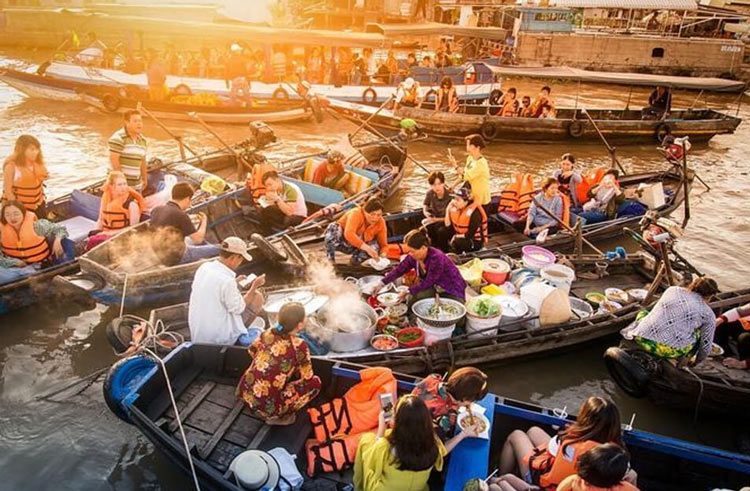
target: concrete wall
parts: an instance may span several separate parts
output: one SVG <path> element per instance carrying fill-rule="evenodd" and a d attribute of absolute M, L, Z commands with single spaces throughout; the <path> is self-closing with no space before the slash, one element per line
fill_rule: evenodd
<path fill-rule="evenodd" d="M 565 66 L 606 71 L 629 71 L 686 75 L 715 76 L 728 73 L 738 74 L 744 54 L 744 43 L 734 40 L 691 38 L 669 38 L 654 36 L 633 36 L 609 34 L 557 33 L 533 33 L 521 32 L 518 37 L 517 60 L 519 64 L 534 66 Z M 663 48 L 663 57 L 652 57 L 653 48 Z"/>

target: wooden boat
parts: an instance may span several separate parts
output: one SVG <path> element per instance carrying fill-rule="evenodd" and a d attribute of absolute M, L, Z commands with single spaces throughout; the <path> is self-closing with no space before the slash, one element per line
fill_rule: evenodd
<path fill-rule="evenodd" d="M 687 368 L 678 368 L 671 361 L 659 359 L 629 344 L 623 344 L 622 346 L 609 348 L 605 354 L 604 359 L 611 376 L 622 390 L 632 397 L 641 398 L 646 397 L 654 403 L 671 407 L 693 409 L 697 412 L 707 412 L 715 414 L 745 416 L 750 409 L 750 371 L 730 369 L 723 366 L 720 356 L 712 356 L 695 366 Z M 719 294 L 717 299 L 710 304 L 717 314 L 727 310 L 750 302 L 750 289 L 743 289 Z"/>
<path fill-rule="evenodd" d="M 50 219 L 65 226 L 69 234 L 69 238 L 75 242 L 78 250 L 82 249 L 89 232 L 94 231 L 98 219 L 103 180 L 55 199 L 47 203 Z M 0 315 L 35 303 L 53 293 L 53 289 L 49 288 L 49 283 L 55 276 L 75 273 L 78 268 L 78 261 L 75 260 L 40 270 L 31 275 L 0 286 Z M 186 181 L 198 186 L 204 178 L 212 174 L 179 162 L 166 165 L 154 162 L 149 166 L 154 169 L 149 172 L 149 181 L 158 189 L 168 174 L 175 176 L 178 180 Z M 206 193 L 199 193 L 195 199 L 196 203 L 206 199 Z M 147 198 L 147 203 L 154 204 L 158 196 Z M 210 159 L 218 163 L 220 156 L 214 153 Z"/>
<path fill-rule="evenodd" d="M 439 372 L 461 366 L 498 364 L 545 353 L 558 352 L 598 339 L 613 335 L 635 319 L 642 306 L 636 301 L 611 312 L 596 311 L 591 314 L 579 312 L 569 321 L 561 324 L 539 327 L 536 315 L 530 311 L 515 319 L 502 321 L 499 330 L 471 336 L 467 334 L 452 337 L 449 341 L 413 348 L 400 348 L 387 352 L 377 351 L 371 348 L 351 353 L 329 353 L 323 356 L 328 358 L 359 363 L 371 366 L 386 366 L 403 373 L 420 374 Z M 586 302 L 585 294 L 592 292 L 603 292 L 606 288 L 614 286 L 622 289 L 643 288 L 654 279 L 653 271 L 654 261 L 652 256 L 641 252 L 622 259 L 607 261 L 607 276 L 600 277 L 594 273 L 602 258 L 594 256 L 585 256 L 581 258 L 567 258 L 578 276 L 571 288 L 570 296 Z M 161 324 L 167 331 L 179 333 L 185 341 L 190 339 L 188 324 L 188 304 L 184 303 L 152 310 L 150 317 L 151 326 Z M 322 295 L 331 294 L 325 285 L 305 285 L 292 290 L 302 292 L 311 291 Z M 124 332 L 118 334 L 120 341 L 112 344 L 117 350 L 128 344 L 130 337 Z M 283 294 L 288 294 L 288 290 L 268 293 L 269 302 Z M 511 263 L 515 262 L 510 258 L 504 257 Z"/>
<path fill-rule="evenodd" d="M 12 71 L 12 76 L 2 80 L 30 96 L 52 98 L 65 97 L 66 93 L 55 90 L 41 90 L 37 85 L 41 81 L 45 88 L 50 85 L 45 82 L 52 80 L 82 84 L 85 88 L 135 86 L 144 90 L 148 88 L 146 73 L 130 74 L 119 70 L 88 67 L 66 62 L 55 61 L 41 64 L 35 72 L 45 77 L 32 83 L 20 75 L 27 72 Z M 425 91 L 438 86 L 443 75 L 451 76 L 462 101 L 480 103 L 488 98 L 492 90 L 496 88 L 497 68 L 477 61 L 464 66 L 445 69 L 427 69 L 419 67 L 412 76 L 421 83 Z M 397 86 L 377 83 L 369 83 L 360 85 L 313 84 L 312 89 L 316 94 L 330 98 L 360 102 L 383 103 L 396 91 Z M 176 76 L 168 75 L 166 81 L 167 88 L 178 92 L 205 93 L 228 96 L 230 92 L 225 80 Z M 300 98 L 288 84 L 251 81 L 251 96 L 260 99 L 275 99 L 279 100 Z M 473 70 L 475 83 L 465 84 L 465 78 L 467 70 Z"/>
<path fill-rule="evenodd" d="M 520 253 L 523 246 L 536 244 L 523 233 L 525 221 L 514 213 L 504 212 L 495 215 L 488 221 L 489 239 L 486 247 L 477 252 L 462 254 L 462 261 L 475 257 L 493 257 L 501 254 L 516 255 Z M 683 177 L 681 169 L 674 166 L 660 172 L 635 173 L 621 176 L 618 181 L 623 189 L 635 189 L 642 184 L 647 185 L 662 183 L 665 195 L 664 204 L 653 210 L 661 216 L 667 216 L 677 210 L 684 201 L 686 191 L 690 192 L 694 177 L 692 172 L 688 171 L 687 182 Z M 595 244 L 620 237 L 625 228 L 637 229 L 642 216 L 629 216 L 587 225 L 582 228 L 582 236 Z M 392 243 L 400 243 L 409 231 L 420 228 L 424 216 L 421 208 L 407 212 L 388 214 L 385 218 L 388 230 L 388 240 Z M 567 232 L 558 232 L 547 237 L 544 247 L 557 251 L 566 252 L 572 251 L 576 244 L 576 236 Z M 310 259 L 320 258 L 324 256 L 324 245 L 303 233 L 293 233 L 292 237 Z M 351 266 L 347 257 L 337 255 L 335 265 L 338 272 L 347 275 L 357 275 L 368 274 L 373 271 L 360 266 Z M 492 196 L 491 210 L 496 210 L 500 199 L 500 194 Z"/>
<path fill-rule="evenodd" d="M 545 119 L 492 116 L 497 109 L 493 106 L 463 106 L 464 110 L 457 113 L 437 112 L 429 109 L 402 107 L 396 110 L 384 109 L 380 110 L 372 105 L 342 101 L 330 100 L 331 108 L 357 124 L 371 117 L 369 125 L 387 134 L 399 131 L 402 119 L 414 119 L 422 132 L 429 137 L 438 140 L 461 140 L 472 134 L 480 134 L 488 141 L 517 142 L 521 141 L 595 143 L 600 142 L 600 136 L 581 109 L 558 108 L 556 119 Z M 613 144 L 630 144 L 658 142 L 669 131 L 676 135 L 689 136 L 692 142 L 706 142 L 716 135 L 733 133 L 741 122 L 740 118 L 709 109 L 672 110 L 665 120 L 642 119 L 640 110 L 588 109 L 588 113 L 607 140 Z"/>
<path fill-rule="evenodd" d="M 104 384 L 104 399 L 114 413 L 132 424 L 186 476 L 191 477 L 191 463 L 201 488 L 240 491 L 229 467 L 234 458 L 245 450 L 254 449 L 266 451 L 280 447 L 297 456 L 296 463 L 302 474 L 306 467 L 304 444 L 314 434 L 305 410 L 300 412 L 295 423 L 287 427 L 271 426 L 253 417 L 234 393 L 237 382 L 251 361 L 245 348 L 185 343 L 163 360 L 171 389 L 167 385 L 163 369 L 152 359 L 141 356 L 126 359 L 113 366 Z M 717 487 L 737 489 L 746 483 L 750 472 L 750 457 L 629 428 L 624 429 L 624 439 L 631 455 L 631 466 L 638 474 L 639 489 L 645 490 L 702 490 Z M 454 449 L 442 476 L 435 475 L 431 480 L 431 489 L 457 490 L 471 478 L 485 478 L 490 472 L 490 455 L 496 455 L 510 431 L 538 425 L 551 433 L 575 418 L 569 416 L 557 417 L 558 411 L 489 394 L 481 403 L 492 427 L 489 440 L 466 439 Z M 314 358 L 313 370 L 321 378 L 323 390 L 312 404 L 319 404 L 343 395 L 347 389 L 359 381 L 359 365 Z M 326 483 L 330 486 L 352 482 L 352 472 L 348 471 L 307 478 L 310 485 Z M 409 393 L 419 379 L 396 373 L 399 393 Z M 179 424 L 171 403 L 171 395 L 179 409 Z M 183 426 L 187 441 L 183 442 L 179 425 Z M 671 473 L 664 469 L 680 470 Z"/>
<path fill-rule="evenodd" d="M 252 213 L 255 206 L 245 188 L 224 194 L 194 209 L 204 212 L 209 220 L 206 240 L 217 245 L 227 236 L 237 236 L 247 239 L 253 237 L 253 243 L 260 248 L 256 256 L 258 260 L 246 265 L 247 270 L 261 273 L 271 263 L 294 259 L 287 265 L 294 269 L 305 262 L 295 244 L 283 236 L 296 231 L 307 231 L 319 235 L 329 221 L 337 218 L 349 208 L 376 196 L 387 199 L 397 188 L 404 174 L 405 151 L 388 144 L 378 142 L 358 147 L 365 162 L 363 167 L 347 166 L 352 176 L 347 185 L 354 194 L 348 199 L 341 192 L 310 183 L 314 167 L 325 159 L 325 154 L 291 160 L 280 171 L 284 179 L 297 185 L 304 195 L 312 219 L 292 229 L 277 229 L 271 236 L 275 239 L 271 245 L 258 235 L 259 223 Z M 96 284 L 85 292 L 104 304 L 120 304 L 123 300 L 129 308 L 146 304 L 179 302 L 187 299 L 195 270 L 201 265 L 202 261 L 168 267 L 163 265 L 152 249 L 143 247 L 143 239 L 149 235 L 148 224 L 138 225 L 84 254 L 79 260 L 82 274 L 96 278 Z M 317 214 L 324 209 L 331 212 Z"/>

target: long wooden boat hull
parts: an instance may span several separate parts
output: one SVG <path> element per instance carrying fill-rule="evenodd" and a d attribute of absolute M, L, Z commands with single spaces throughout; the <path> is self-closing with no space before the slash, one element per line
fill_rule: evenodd
<path fill-rule="evenodd" d="M 148 247 L 143 254 L 138 254 L 136 244 L 148 233 L 146 224 L 142 224 L 96 247 L 80 258 L 82 274 L 95 276 L 103 286 L 85 292 L 99 302 L 110 305 L 119 305 L 122 301 L 130 308 L 146 305 L 173 303 L 187 300 L 195 270 L 201 265 L 202 261 L 165 267 Z M 300 176 L 308 166 L 324 159 L 324 154 L 291 162 L 281 171 L 282 177 L 300 186 L 306 198 L 309 213 L 342 202 L 341 209 L 329 215 L 321 215 L 294 228 L 275 231 L 270 237 L 273 246 L 278 248 L 291 260 L 288 265 L 265 261 L 270 258 L 261 252 L 252 255 L 259 260 L 246 265 L 242 273 L 253 272 L 261 273 L 267 268 L 294 275 L 298 267 L 305 262 L 303 253 L 285 235 L 295 232 L 321 235 L 329 223 L 350 207 L 376 196 L 386 199 L 396 190 L 404 174 L 405 152 L 385 143 L 365 144 L 359 149 L 368 163 L 365 169 L 355 168 L 350 169 L 359 178 L 367 176 L 370 186 L 346 201 L 341 193 L 305 181 Z M 257 220 L 246 214 L 247 208 L 253 206 L 245 189 L 220 196 L 195 208 L 194 212 L 203 211 L 209 218 L 207 241 L 218 244 L 227 236 L 239 236 L 247 239 L 259 231 Z M 380 171 L 371 169 L 383 169 L 383 164 L 398 169 L 396 174 L 381 175 Z M 123 260 L 138 255 L 135 261 Z"/>
<path fill-rule="evenodd" d="M 371 105 L 341 101 L 331 101 L 331 108 L 357 124 L 371 117 L 369 124 L 388 134 L 398 132 L 403 119 L 413 119 L 425 135 L 436 140 L 460 140 L 472 134 L 481 134 L 487 141 L 508 142 L 530 141 L 543 143 L 550 142 L 600 143 L 601 139 L 595 127 L 580 110 L 558 109 L 556 119 L 512 118 L 488 115 L 488 106 L 465 106 L 467 113 L 447 113 L 424 109 L 403 107 L 395 110 L 384 109 L 376 113 L 377 109 Z M 704 142 L 719 134 L 732 134 L 741 122 L 739 118 L 712 110 L 674 110 L 666 120 L 642 120 L 640 111 L 624 110 L 590 109 L 589 113 L 597 127 L 610 143 L 631 144 L 658 142 L 667 130 L 678 136 L 689 136 L 692 142 Z"/>
<path fill-rule="evenodd" d="M 605 362 L 613 378 L 626 393 L 634 397 L 646 397 L 654 403 L 670 407 L 720 415 L 732 415 L 745 416 L 750 409 L 750 373 L 745 370 L 737 370 L 724 367 L 721 362 L 721 357 L 710 357 L 699 364 L 688 368 L 678 368 L 669 361 L 656 358 L 640 350 L 624 344 L 621 348 L 610 348 L 605 355 Z M 750 288 L 719 294 L 717 299 L 710 304 L 717 314 L 750 302 Z"/>
<path fill-rule="evenodd" d="M 105 384 L 105 400 L 115 414 L 131 423 L 186 476 L 190 476 L 190 458 L 202 488 L 220 490 L 239 490 L 228 468 L 235 456 L 248 449 L 269 450 L 279 446 L 298 456 L 297 465 L 303 473 L 306 466 L 304 441 L 312 435 L 312 427 L 305 411 L 300 411 L 294 424 L 288 427 L 270 426 L 253 416 L 233 392 L 237 382 L 250 362 L 248 350 L 238 347 L 200 345 L 185 343 L 164 359 L 173 394 L 180 411 L 188 447 L 194 449 L 187 453 L 171 405 L 163 370 L 155 362 L 139 357 L 127 359 L 112 368 Z M 623 436 L 631 455 L 631 465 L 638 474 L 639 488 L 645 490 L 701 490 L 717 486 L 736 489 L 746 483 L 750 469 L 750 457 L 628 428 Z M 490 394 L 480 402 L 489 412 L 492 427 L 489 442 L 480 445 L 464 442 L 453 450 L 452 458 L 466 462 L 465 466 L 447 465 L 442 479 L 431 479 L 431 489 L 456 490 L 472 477 L 485 478 L 489 473 L 490 456 L 496 454 L 511 431 L 537 425 L 554 434 L 554 428 L 569 424 L 574 418 L 569 416 L 557 417 L 553 409 L 512 400 Z M 315 359 L 312 368 L 321 379 L 323 389 L 313 405 L 339 397 L 359 380 L 359 365 Z M 395 373 L 399 394 L 411 392 L 419 379 Z M 351 482 L 351 472 L 318 475 L 330 484 Z M 689 472 L 665 472 L 664 469 L 689 469 Z"/>

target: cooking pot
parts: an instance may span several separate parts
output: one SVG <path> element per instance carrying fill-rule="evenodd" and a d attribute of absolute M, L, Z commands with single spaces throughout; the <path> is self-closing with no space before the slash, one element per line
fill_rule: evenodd
<path fill-rule="evenodd" d="M 303 305 L 308 316 L 315 313 L 319 309 L 328 301 L 329 297 L 324 295 L 316 295 L 313 291 L 304 289 L 273 292 L 269 294 L 266 302 L 263 308 L 272 324 L 276 323 L 279 312 L 284 305 L 291 302 L 297 302 Z"/>
<path fill-rule="evenodd" d="M 358 301 L 355 306 L 348 307 L 347 311 L 351 314 L 348 319 L 341 319 L 341 314 L 332 310 L 335 306 L 329 303 L 322 307 L 316 314 L 308 319 L 313 331 L 319 332 L 312 332 L 329 345 L 332 352 L 351 352 L 361 350 L 368 347 L 371 339 L 375 332 L 378 318 L 384 315 L 381 309 L 374 309 L 364 301 Z"/>
<path fill-rule="evenodd" d="M 380 292 L 373 292 L 374 287 L 379 283 L 383 281 L 384 276 L 380 275 L 366 275 L 358 279 L 353 277 L 347 277 L 345 280 L 356 285 L 360 293 L 367 296 L 370 296 Z M 381 292 L 386 290 L 385 287 Z"/>

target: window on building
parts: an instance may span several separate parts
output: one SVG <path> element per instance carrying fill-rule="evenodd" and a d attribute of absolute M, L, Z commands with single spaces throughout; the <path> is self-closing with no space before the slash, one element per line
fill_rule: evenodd
<path fill-rule="evenodd" d="M 664 56 L 664 48 L 658 47 L 652 49 L 652 58 L 663 58 Z"/>

